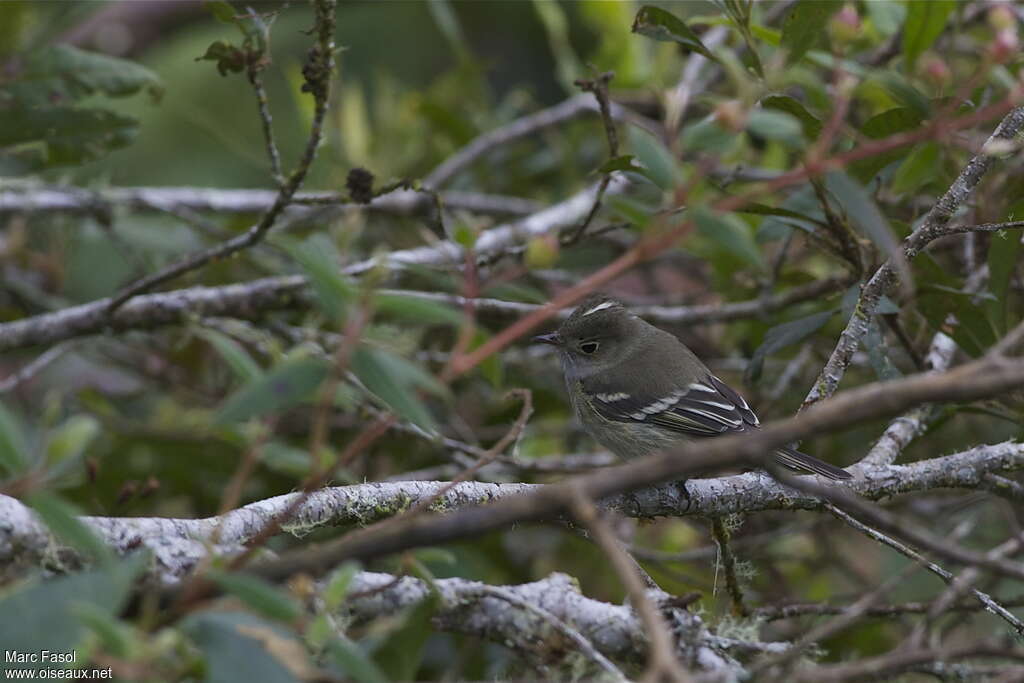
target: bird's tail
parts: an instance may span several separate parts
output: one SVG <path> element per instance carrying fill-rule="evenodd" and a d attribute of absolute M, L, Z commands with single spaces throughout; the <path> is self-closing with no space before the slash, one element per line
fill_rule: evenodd
<path fill-rule="evenodd" d="M 832 480 L 844 480 L 851 479 L 852 475 L 848 472 L 823 461 L 788 447 L 784 447 L 775 452 L 774 457 L 779 464 L 795 470 L 818 474 Z"/>

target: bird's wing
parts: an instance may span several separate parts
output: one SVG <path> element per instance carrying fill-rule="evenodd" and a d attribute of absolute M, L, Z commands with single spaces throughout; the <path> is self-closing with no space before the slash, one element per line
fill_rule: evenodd
<path fill-rule="evenodd" d="M 685 385 L 665 386 L 665 382 L 656 382 L 641 391 L 630 394 L 609 389 L 594 381 L 583 381 L 583 388 L 597 412 L 606 419 L 624 422 L 646 423 L 691 436 L 716 436 L 726 433 L 743 431 L 760 425 L 758 419 L 744 399 L 715 376 L 708 374 L 705 378 Z"/>

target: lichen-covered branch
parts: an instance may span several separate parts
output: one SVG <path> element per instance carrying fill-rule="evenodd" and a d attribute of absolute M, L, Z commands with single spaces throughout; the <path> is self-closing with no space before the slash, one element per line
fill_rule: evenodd
<path fill-rule="evenodd" d="M 107 298 L 46 314 L 0 324 L 0 352 L 27 346 L 55 343 L 67 339 L 101 332 L 151 328 L 184 322 L 191 316 L 227 316 L 249 318 L 274 310 L 285 310 L 308 305 L 305 279 L 300 276 L 281 276 L 221 287 L 198 287 L 132 297 L 113 312 L 109 312 L 113 299 Z M 479 258 L 487 258 L 539 235 L 560 233 L 573 228 L 590 209 L 596 187 L 592 186 L 561 202 L 518 221 L 498 226 L 483 233 L 473 249 Z M 463 263 L 462 247 L 451 241 L 443 241 L 435 245 L 394 251 L 350 265 L 344 269 L 347 274 L 358 275 L 371 269 L 398 270 L 410 266 L 451 266 Z M 608 193 L 622 192 L 628 182 L 617 175 L 608 188 Z"/>
<path fill-rule="evenodd" d="M 434 587 L 439 598 L 433 618 L 434 626 L 441 630 L 477 635 L 544 659 L 571 651 L 575 648 L 545 620 L 491 593 L 493 586 L 460 578 L 436 579 L 432 586 L 419 579 L 380 573 L 360 572 L 355 575 L 350 587 L 351 598 L 342 605 L 343 615 L 351 617 L 358 623 L 396 614 L 430 598 Z M 631 607 L 600 602 L 583 596 L 574 578 L 555 572 L 542 580 L 524 584 L 500 587 L 501 591 L 542 609 L 572 627 L 602 654 L 616 660 L 636 664 L 642 661 L 648 646 L 642 623 Z M 700 671 L 739 674 L 738 664 L 720 650 L 720 641 L 707 632 L 698 616 L 676 608 L 673 612 L 673 635 L 688 664 Z"/>
<path fill-rule="evenodd" d="M 179 577 L 190 571 L 214 535 L 225 550 L 237 549 L 255 537 L 268 522 L 292 505 L 298 492 L 257 501 L 220 516 L 201 519 L 90 517 L 83 518 L 116 552 L 128 552 L 143 543 L 157 554 L 162 578 Z M 823 500 L 779 483 L 766 474 L 753 472 L 737 476 L 690 480 L 686 485 L 689 501 L 677 484 L 667 484 L 607 498 L 600 505 L 628 516 L 642 518 L 691 515 L 710 517 L 768 510 L 822 510 Z M 905 465 L 890 465 L 867 468 L 859 465 L 861 476 L 849 484 L 850 490 L 872 500 L 937 488 L 976 488 L 986 474 L 1024 469 L 1024 443 L 1006 442 Z M 320 526 L 366 524 L 395 516 L 418 502 L 430 499 L 449 486 L 449 482 L 428 481 L 370 483 L 326 488 L 311 493 L 284 526 L 285 532 L 306 533 Z M 30 509 L 14 498 L 0 495 L 0 567 L 15 562 L 38 563 L 55 543 Z M 540 490 L 543 484 L 462 482 L 443 492 L 431 507 L 437 512 L 469 507 Z"/>
<path fill-rule="evenodd" d="M 55 185 L 43 185 L 11 182 L 0 190 L 0 215 L 20 214 L 29 215 L 55 213 L 72 214 L 106 214 L 118 209 L 175 213 L 183 211 L 225 214 L 261 213 L 270 209 L 278 195 L 274 190 L 188 187 L 116 187 L 97 189 Z M 367 204 L 350 203 L 346 194 L 335 192 L 297 192 L 284 212 L 286 218 L 295 219 L 327 209 L 337 212 L 360 210 L 403 216 L 418 215 L 434 209 L 434 203 L 429 194 L 406 189 L 397 189 L 392 192 L 375 197 Z M 444 207 L 482 213 L 531 214 L 543 208 L 535 201 L 518 197 L 472 192 L 450 191 L 439 194 Z"/>

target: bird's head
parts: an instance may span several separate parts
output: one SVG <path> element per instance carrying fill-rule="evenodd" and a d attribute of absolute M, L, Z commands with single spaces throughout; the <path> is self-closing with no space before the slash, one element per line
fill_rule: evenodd
<path fill-rule="evenodd" d="M 630 312 L 618 301 L 603 295 L 592 295 L 582 302 L 554 333 L 534 337 L 534 341 L 555 346 L 559 353 L 566 373 L 570 378 L 581 378 L 613 368 L 633 353 L 643 334 L 646 324 Z"/>

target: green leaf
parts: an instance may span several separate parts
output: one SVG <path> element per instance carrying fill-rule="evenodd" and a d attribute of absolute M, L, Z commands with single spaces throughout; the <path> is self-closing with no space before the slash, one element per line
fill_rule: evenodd
<path fill-rule="evenodd" d="M 904 3 L 893 0 L 872 0 L 863 4 L 873 25 L 883 36 L 890 37 L 899 31 L 906 15 L 906 7 Z"/>
<path fill-rule="evenodd" d="M 763 267 L 763 262 L 760 250 L 750 231 L 749 226 L 740 218 L 734 214 L 724 214 L 716 213 L 705 207 L 701 206 L 694 209 L 693 216 L 700 234 L 717 243 L 728 252 L 759 269 Z"/>
<path fill-rule="evenodd" d="M 79 457 L 101 431 L 99 421 L 90 415 L 80 414 L 71 416 L 51 433 L 47 439 L 46 458 L 48 464 L 53 465 L 73 460 Z"/>
<path fill-rule="evenodd" d="M 682 147 L 689 152 L 704 151 L 711 151 L 721 155 L 734 144 L 737 138 L 736 134 L 723 128 L 718 122 L 715 116 L 711 114 L 696 122 L 686 125 L 681 132 L 680 139 Z"/>
<path fill-rule="evenodd" d="M 76 550 L 105 566 L 114 565 L 114 557 L 112 552 L 93 530 L 80 520 L 82 512 L 63 500 L 47 492 L 36 492 L 29 495 L 26 500 L 54 535 Z"/>
<path fill-rule="evenodd" d="M 897 107 L 878 114 L 867 120 L 861 128 L 861 132 L 872 139 L 881 139 L 899 133 L 918 128 L 924 119 L 920 112 L 910 107 Z"/>
<path fill-rule="evenodd" d="M 181 625 L 184 631 L 203 654 L 206 664 L 205 680 L 214 683 L 225 681 L 245 681 L 249 683 L 291 683 L 304 679 L 314 671 L 304 646 L 285 630 L 271 623 L 242 612 L 221 612 L 205 611 L 188 617 Z"/>
<path fill-rule="evenodd" d="M 498 389 L 502 388 L 504 381 L 504 365 L 501 353 L 495 353 L 484 359 L 478 366 L 481 375 L 490 383 L 493 388 Z M 474 350 L 488 341 L 491 336 L 485 329 L 477 329 L 472 342 L 470 346 L 470 350 Z"/>
<path fill-rule="evenodd" d="M 465 38 L 452 4 L 447 0 L 427 3 L 434 22 L 451 47 L 462 60 L 471 56 L 468 43 Z"/>
<path fill-rule="evenodd" d="M 916 88 L 905 78 L 901 74 L 889 71 L 882 74 L 876 79 L 879 84 L 901 104 L 911 108 L 923 118 L 930 117 L 932 110 L 932 104 L 929 98 Z"/>
<path fill-rule="evenodd" d="M 657 208 L 650 205 L 637 199 L 620 195 L 616 195 L 607 200 L 611 209 L 617 217 L 623 219 L 639 229 L 645 228 L 649 223 L 652 216 L 657 212 Z"/>
<path fill-rule="evenodd" d="M 308 450 L 296 447 L 280 441 L 270 441 L 264 445 L 259 454 L 261 463 L 269 469 L 276 472 L 300 479 L 308 475 L 311 467 L 311 459 Z"/>
<path fill-rule="evenodd" d="M 107 610 L 90 603 L 77 602 L 71 606 L 71 615 L 94 634 L 105 651 L 117 657 L 128 658 L 132 656 L 133 651 L 138 652 L 139 644 L 132 627 L 118 618 Z"/>
<path fill-rule="evenodd" d="M 199 328 L 195 330 L 196 334 L 214 347 L 218 353 L 227 363 L 237 377 L 244 381 L 254 381 L 262 375 L 262 370 L 240 344 L 230 337 L 217 330 L 209 328 Z"/>
<path fill-rule="evenodd" d="M 279 412 L 298 404 L 312 395 L 326 377 L 331 367 L 329 362 L 320 358 L 299 357 L 286 360 L 259 377 L 249 382 L 226 401 L 217 414 L 216 421 L 219 425 L 243 421 L 256 417 Z"/>
<path fill-rule="evenodd" d="M 136 119 L 100 109 L 82 109 L 60 106 L 49 107 L 0 109 L 0 148 L 29 143 L 44 143 L 46 153 L 38 157 L 39 166 L 52 166 L 83 163 L 100 158 L 109 151 L 127 146 L 135 139 L 139 127 Z"/>
<path fill-rule="evenodd" d="M 747 124 L 747 130 L 760 137 L 781 142 L 791 148 L 796 148 L 804 145 L 804 139 L 802 135 L 803 129 L 801 122 L 795 117 L 785 112 L 764 108 L 751 111 Z"/>
<path fill-rule="evenodd" d="M 598 172 L 606 174 L 614 171 L 633 172 L 643 172 L 642 167 L 635 165 L 633 155 L 622 155 L 608 160 L 598 168 Z"/>
<path fill-rule="evenodd" d="M 339 636 L 327 642 L 327 651 L 334 663 L 346 677 L 362 683 L 389 683 L 390 679 L 383 673 L 358 645 L 343 635 Z"/>
<path fill-rule="evenodd" d="M 447 390 L 433 377 L 408 360 L 382 349 L 360 346 L 353 355 L 351 363 L 352 370 L 362 383 L 391 410 L 404 419 L 432 431 L 436 424 L 426 407 L 417 395 L 417 390 L 421 389 L 443 396 Z"/>
<path fill-rule="evenodd" d="M 826 186 L 831 194 L 839 201 L 848 219 L 861 233 L 866 235 L 888 256 L 897 264 L 905 263 L 904 255 L 890 225 L 867 191 L 857 182 L 841 171 L 833 171 L 826 175 Z"/>
<path fill-rule="evenodd" d="M 335 324 L 344 321 L 347 302 L 355 296 L 356 287 L 341 271 L 339 258 L 335 246 L 326 235 L 319 233 L 300 243 L 285 239 L 280 240 L 282 245 L 301 267 L 308 278 L 316 296 L 319 307 Z"/>
<path fill-rule="evenodd" d="M 1020 251 L 1022 232 L 1018 229 L 1014 229 L 991 233 L 987 259 L 990 271 L 989 288 L 995 300 L 987 301 L 985 305 L 994 327 L 1001 333 L 1005 333 L 1008 327 L 1007 313 L 1010 293 L 1009 284 L 1018 263 L 1018 255 Z M 1008 212 L 1011 221 L 1013 216 L 1021 214 L 1024 210 L 1024 202 L 1018 201 Z"/>
<path fill-rule="evenodd" d="M 336 569 L 332 574 L 322 594 L 326 610 L 332 612 L 340 607 L 348 593 L 352 581 L 359 569 L 359 564 L 352 562 L 346 562 Z"/>
<path fill-rule="evenodd" d="M 65 106 L 79 99 L 96 94 L 102 94 L 112 97 L 124 97 L 146 90 L 153 98 L 159 98 L 162 93 L 162 85 L 155 73 L 134 62 L 97 53 L 88 52 L 63 43 L 41 49 L 27 56 L 15 80 L 5 86 L 5 92 L 20 108 L 31 109 L 38 107 Z"/>
<path fill-rule="evenodd" d="M 918 255 L 914 261 L 915 281 L 918 285 L 917 305 L 933 331 L 942 331 L 952 337 L 959 347 L 974 358 L 982 355 L 995 341 L 996 335 L 983 307 L 975 303 L 976 293 L 963 291 L 961 279 L 952 275 L 926 252 Z M 950 314 L 957 320 L 954 325 L 946 324 Z"/>
<path fill-rule="evenodd" d="M 400 628 L 390 634 L 374 654 L 374 659 L 381 671 L 392 681 L 408 681 L 417 680 L 416 675 L 422 659 L 424 646 L 431 633 L 430 619 L 436 607 L 437 596 L 432 594 L 430 598 L 423 601 L 407 612 Z"/>
<path fill-rule="evenodd" d="M 215 61 L 220 76 L 225 76 L 231 73 L 240 73 L 246 69 L 246 52 L 230 43 L 218 40 L 208 46 L 206 52 L 194 61 Z"/>
<path fill-rule="evenodd" d="M 76 616 L 82 605 L 89 605 L 109 615 L 118 614 L 123 607 L 136 578 L 146 566 L 147 558 L 141 553 L 107 566 L 54 579 L 23 584 L 10 588 L 0 600 L 0 642 L 7 651 L 36 652 L 44 648 L 54 652 L 69 652 L 83 645 L 89 631 Z M 54 669 L 53 663 L 40 661 L 18 665 L 33 669 Z"/>
<path fill-rule="evenodd" d="M 907 70 L 912 69 L 917 58 L 930 47 L 942 32 L 949 15 L 955 8 L 957 3 L 953 0 L 929 0 L 925 2 L 907 2 L 907 17 L 903 24 L 903 32 L 902 49 Z"/>
<path fill-rule="evenodd" d="M 861 128 L 861 132 L 873 139 L 881 139 L 897 133 L 903 132 L 917 128 L 924 119 L 920 112 L 910 107 L 898 107 L 881 113 L 869 119 Z M 860 181 L 865 183 L 871 180 L 881 169 L 902 158 L 906 153 L 905 149 L 900 148 L 878 154 L 868 158 L 859 160 L 850 165 L 849 173 Z"/>
<path fill-rule="evenodd" d="M 821 121 L 805 108 L 803 104 L 794 98 L 787 95 L 774 94 L 765 97 L 760 100 L 761 106 L 766 109 L 772 109 L 784 112 L 794 117 L 799 121 L 808 140 L 815 140 L 821 132 L 822 126 Z"/>
<path fill-rule="evenodd" d="M 888 348 L 878 323 L 877 316 L 870 321 L 864 340 L 864 347 L 870 363 L 875 371 L 878 378 L 884 381 L 899 378 L 902 374 L 891 361 Z"/>
<path fill-rule="evenodd" d="M 633 22 L 632 31 L 658 41 L 667 42 L 676 42 L 691 51 L 696 52 L 709 59 L 717 61 L 716 57 L 703 44 L 697 34 L 682 21 L 669 12 L 660 8 L 652 6 L 643 6 L 638 12 Z"/>
<path fill-rule="evenodd" d="M 745 382 L 750 383 L 756 382 L 760 378 L 765 358 L 769 355 L 786 347 L 799 343 L 819 330 L 832 318 L 835 310 L 820 312 L 775 326 L 768 330 L 761 345 L 752 356 L 745 375 Z"/>
<path fill-rule="evenodd" d="M 939 164 L 939 146 L 933 142 L 928 142 L 919 145 L 910 153 L 896 171 L 892 183 L 892 191 L 898 194 L 913 192 L 923 185 L 935 179 L 940 169 Z"/>
<path fill-rule="evenodd" d="M 249 574 L 212 571 L 209 577 L 227 592 L 233 595 L 255 611 L 269 618 L 284 622 L 295 622 L 302 614 L 302 608 L 294 599 L 279 588 L 261 578 Z"/>
<path fill-rule="evenodd" d="M 629 143 L 643 167 L 639 172 L 664 191 L 669 191 L 675 188 L 679 183 L 681 176 L 676 160 L 672 154 L 662 142 L 646 131 L 635 126 L 629 126 L 628 131 Z"/>
<path fill-rule="evenodd" d="M 820 43 L 825 36 L 825 28 L 832 13 L 836 11 L 842 7 L 842 3 L 831 0 L 799 0 L 788 13 L 783 23 L 781 42 L 784 47 L 788 49 L 787 63 L 792 64 L 800 60 L 808 50 Z"/>
<path fill-rule="evenodd" d="M 454 308 L 450 304 L 398 292 L 379 292 L 374 294 L 374 307 L 377 312 L 388 314 L 413 322 L 431 325 L 440 324 L 460 325 L 463 321 L 464 314 L 462 310 Z"/>
<path fill-rule="evenodd" d="M 769 215 L 758 227 L 756 241 L 760 243 L 782 239 L 794 228 L 813 233 L 824 221 L 824 214 L 816 195 L 810 185 L 806 185 L 785 199 L 781 206 Z M 745 206 L 743 211 L 748 212 Z"/>
<path fill-rule="evenodd" d="M 223 0 L 208 0 L 205 4 L 206 9 L 219 21 L 226 24 L 235 24 L 237 13 L 230 3 Z"/>
<path fill-rule="evenodd" d="M 6 474 L 13 475 L 23 471 L 29 459 L 29 456 L 24 436 L 20 426 L 13 416 L 1 402 L 0 405 L 0 465 Z"/>

